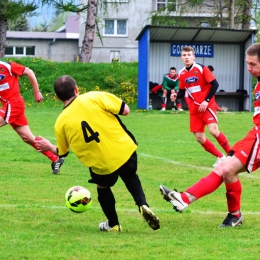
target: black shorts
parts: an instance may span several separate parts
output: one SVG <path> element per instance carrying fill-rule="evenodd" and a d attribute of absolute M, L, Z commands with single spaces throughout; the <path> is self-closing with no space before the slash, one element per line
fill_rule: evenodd
<path fill-rule="evenodd" d="M 114 186 L 118 179 L 118 176 L 120 176 L 124 174 L 136 174 L 137 168 L 137 155 L 135 151 L 131 156 L 128 161 L 115 171 L 109 174 L 105 175 L 100 175 L 95 173 L 89 168 L 91 179 L 87 181 L 90 183 L 95 183 L 101 186 L 107 187 L 111 187 Z"/>

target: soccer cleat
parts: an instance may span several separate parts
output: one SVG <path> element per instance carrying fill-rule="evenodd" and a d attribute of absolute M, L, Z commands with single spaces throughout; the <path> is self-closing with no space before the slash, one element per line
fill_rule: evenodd
<path fill-rule="evenodd" d="M 164 186 L 162 185 L 161 184 L 159 188 L 162 195 L 163 195 L 163 199 L 167 201 L 168 202 L 172 201 L 171 200 L 168 196 L 168 194 L 172 191 L 168 189 Z"/>
<path fill-rule="evenodd" d="M 221 225 L 219 225 L 219 228 L 224 227 L 234 227 L 242 225 L 242 224 L 244 220 L 244 218 L 242 214 L 240 212 L 240 217 L 237 217 L 233 215 L 230 213 L 228 213 L 228 214 Z"/>
<path fill-rule="evenodd" d="M 51 167 L 53 171 L 52 174 L 57 174 L 60 170 L 60 168 L 64 162 L 64 158 L 59 158 L 56 162 L 52 162 Z"/>
<path fill-rule="evenodd" d="M 226 159 L 226 156 L 224 155 L 221 157 L 217 157 L 215 164 L 213 164 L 214 169 L 218 164 Z"/>
<path fill-rule="evenodd" d="M 164 106 L 161 110 L 161 111 L 165 111 L 166 109 Z"/>
<path fill-rule="evenodd" d="M 99 227 L 100 231 L 109 232 L 118 232 L 122 231 L 122 229 L 121 225 L 116 225 L 112 227 L 109 226 L 108 221 L 108 220 L 104 222 L 101 222 L 99 225 Z"/>
<path fill-rule="evenodd" d="M 176 109 L 179 111 L 183 111 L 183 109 L 179 107 L 179 108 Z"/>
<path fill-rule="evenodd" d="M 140 206 L 140 212 L 143 217 L 149 225 L 153 230 L 156 230 L 160 228 L 159 218 L 154 214 L 148 206 L 144 205 Z"/>
<path fill-rule="evenodd" d="M 188 206 L 189 205 L 182 200 L 181 193 L 177 192 L 176 190 L 172 191 L 166 188 L 165 186 L 161 185 L 160 186 L 160 191 L 163 196 L 164 199 L 172 204 L 175 211 L 180 212 L 184 211 Z"/>

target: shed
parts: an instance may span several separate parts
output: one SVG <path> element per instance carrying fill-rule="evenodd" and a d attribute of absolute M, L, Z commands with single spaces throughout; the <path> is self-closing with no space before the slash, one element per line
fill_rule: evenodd
<path fill-rule="evenodd" d="M 195 49 L 196 62 L 206 65 L 212 65 L 214 68 L 214 74 L 219 84 L 219 87 L 216 94 L 216 100 L 220 106 L 225 106 L 234 111 L 251 111 L 251 95 L 252 77 L 247 71 L 247 66 L 245 62 L 245 51 L 254 42 L 256 30 L 236 30 L 232 29 L 183 27 L 160 26 L 146 25 L 137 36 L 138 46 L 138 109 L 148 109 L 149 101 L 149 82 L 162 84 L 163 75 L 168 73 L 170 67 L 176 67 L 178 72 L 184 66 L 180 58 L 180 50 L 183 45 L 192 45 Z"/>

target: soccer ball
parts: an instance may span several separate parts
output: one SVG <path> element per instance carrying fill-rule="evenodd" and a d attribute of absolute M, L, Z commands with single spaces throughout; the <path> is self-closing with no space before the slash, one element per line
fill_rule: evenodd
<path fill-rule="evenodd" d="M 72 211 L 76 213 L 80 213 L 84 212 L 90 208 L 92 203 L 91 194 L 87 188 L 80 186 L 73 186 L 66 192 L 65 196 L 66 206 Z"/>

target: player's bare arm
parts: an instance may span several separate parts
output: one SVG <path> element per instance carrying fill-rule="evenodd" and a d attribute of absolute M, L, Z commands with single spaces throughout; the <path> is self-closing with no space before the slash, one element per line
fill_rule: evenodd
<path fill-rule="evenodd" d="M 40 91 L 38 84 L 38 82 L 34 73 L 30 68 L 26 67 L 25 68 L 25 69 L 23 73 L 24 76 L 25 74 L 28 78 L 33 88 L 34 92 L 34 97 L 36 101 L 36 102 L 41 103 L 39 102 L 43 101 L 43 97 Z"/>

